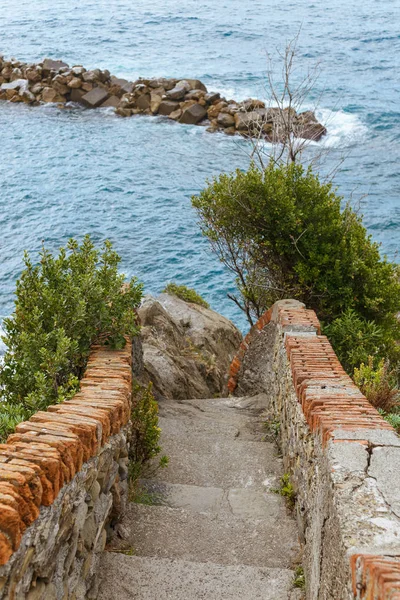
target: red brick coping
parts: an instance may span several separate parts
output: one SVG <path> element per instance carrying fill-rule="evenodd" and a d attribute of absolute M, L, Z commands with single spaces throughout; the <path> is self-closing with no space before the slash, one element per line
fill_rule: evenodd
<path fill-rule="evenodd" d="M 291 369 L 295 391 L 307 422 L 312 432 L 320 435 L 324 444 L 331 440 L 336 443 L 352 441 L 369 445 L 367 440 L 334 440 L 334 430 L 358 431 L 376 429 L 394 430 L 368 401 L 344 370 L 326 336 L 321 335 L 320 324 L 314 311 L 308 309 L 278 306 L 277 312 L 273 306 L 263 314 L 244 339 L 237 354 L 231 363 L 228 386 L 230 393 L 236 389 L 244 356 L 250 344 L 272 320 L 280 324 L 285 334 L 284 343 Z M 351 557 L 352 579 L 354 598 L 365 600 L 400 600 L 400 561 L 382 556 L 363 554 L 356 554 Z M 303 335 L 299 332 L 303 330 L 314 331 L 315 335 Z"/>
<path fill-rule="evenodd" d="M 81 389 L 72 399 L 34 414 L 29 421 L 18 424 L 15 433 L 9 436 L 6 444 L 0 444 L 0 565 L 4 565 L 18 548 L 24 531 L 38 517 L 41 506 L 49 506 L 55 501 L 61 488 L 70 481 L 86 461 L 97 455 L 100 448 L 130 420 L 132 379 L 131 360 L 132 344 L 128 342 L 123 350 L 116 351 L 98 346 L 92 348 L 85 374 L 81 382 Z"/>

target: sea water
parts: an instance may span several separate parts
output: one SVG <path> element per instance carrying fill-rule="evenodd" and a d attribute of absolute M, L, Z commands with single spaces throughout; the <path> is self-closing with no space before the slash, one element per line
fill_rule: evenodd
<path fill-rule="evenodd" d="M 318 117 L 327 122 L 328 134 L 320 144 L 329 151 L 322 168 L 326 174 L 340 165 L 335 180 L 339 193 L 362 211 L 367 228 L 391 260 L 396 260 L 400 236 L 400 143 L 399 69 L 400 63 L 399 0 L 332 1 L 315 3 L 297 0 L 287 2 L 228 0 L 223 1 L 175 0 L 104 0 L 75 2 L 63 0 L 0 0 L 0 54 L 33 63 L 50 56 L 90 68 L 108 68 L 113 74 L 133 80 L 138 77 L 188 77 L 201 79 L 210 89 L 239 100 L 249 97 L 266 98 L 267 54 L 278 73 L 280 66 L 277 50 L 283 50 L 287 41 L 298 35 L 295 82 L 318 62 L 321 75 L 304 105 L 307 110 L 319 98 Z M 211 252 L 207 241 L 202 237 L 189 199 L 204 187 L 206 180 L 220 173 L 249 165 L 250 143 L 235 137 L 207 133 L 203 127 L 186 126 L 151 117 L 118 118 L 109 110 L 61 110 L 49 105 L 37 107 L 1 102 L 0 113 L 0 317 L 12 312 L 14 284 L 21 270 L 24 248 L 36 259 L 42 243 L 55 250 L 70 237 L 90 233 L 97 243 L 109 237 L 122 257 L 122 268 L 128 276 L 137 275 L 150 293 L 159 293 L 169 280 L 195 287 L 216 309 L 246 329 L 246 319 L 226 295 L 234 290 L 234 277 Z"/>

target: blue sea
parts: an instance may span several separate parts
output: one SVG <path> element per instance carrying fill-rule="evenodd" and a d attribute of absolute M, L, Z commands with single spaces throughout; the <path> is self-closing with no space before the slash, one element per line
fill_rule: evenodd
<path fill-rule="evenodd" d="M 0 54 L 33 63 L 49 56 L 91 68 L 109 69 L 113 74 L 133 80 L 140 76 L 188 77 L 201 79 L 208 87 L 234 99 L 266 98 L 267 53 L 271 54 L 273 67 L 279 72 L 278 52 L 299 33 L 295 80 L 319 63 L 321 75 L 304 108 L 311 108 L 316 98 L 320 98 L 318 116 L 327 122 L 328 134 L 321 144 L 329 151 L 322 167 L 325 174 L 340 165 L 334 180 L 340 194 L 361 209 L 370 234 L 382 245 L 382 252 L 396 261 L 400 240 L 400 0 L 367 0 L 319 2 L 292 0 L 288 2 L 228 0 L 217 2 L 209 0 L 135 0 L 80 0 L 0 0 Z M 122 268 L 128 276 L 137 275 L 150 293 L 158 293 L 169 280 L 194 287 L 217 309 L 245 330 L 245 318 L 225 294 L 234 288 L 233 275 L 219 263 L 200 233 L 190 200 L 215 174 L 248 166 L 250 145 L 246 141 L 217 134 L 208 134 L 203 127 L 184 126 L 149 117 L 119 118 L 107 110 L 61 110 L 49 105 L 37 108 L 1 102 L 0 113 L 0 318 L 12 312 L 15 283 L 21 270 L 23 250 L 28 250 L 35 258 L 43 242 L 55 250 L 71 236 L 81 237 L 89 232 L 98 243 L 109 237 L 122 257 Z"/>

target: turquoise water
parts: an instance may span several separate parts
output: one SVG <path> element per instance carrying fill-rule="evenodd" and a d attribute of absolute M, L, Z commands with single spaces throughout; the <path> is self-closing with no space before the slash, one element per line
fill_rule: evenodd
<path fill-rule="evenodd" d="M 329 133 L 323 145 L 331 150 L 323 167 L 328 171 L 345 157 L 336 179 L 340 194 L 360 203 L 367 227 L 387 255 L 396 259 L 400 236 L 400 143 L 399 70 L 400 65 L 399 2 L 373 0 L 357 1 L 351 7 L 343 0 L 333 0 L 330 5 L 294 0 L 287 2 L 226 0 L 221 2 L 161 0 L 128 2 L 124 0 L 68 2 L 59 0 L 0 0 L 0 53 L 33 63 L 47 56 L 90 67 L 108 68 L 112 73 L 133 79 L 140 75 L 201 78 L 209 88 L 239 99 L 265 96 L 266 51 L 273 53 L 300 30 L 298 75 L 320 60 L 322 73 L 313 96 L 322 95 L 319 117 L 327 120 Z M 108 111 L 60 110 L 51 106 L 36 108 L 0 102 L 0 317 L 11 312 L 15 282 L 21 268 L 23 248 L 36 254 L 43 240 L 50 248 L 57 248 L 69 237 L 91 233 L 98 242 L 109 236 L 121 255 L 124 272 L 141 277 L 150 292 L 159 292 L 169 279 L 195 287 L 213 306 L 245 329 L 245 319 L 225 295 L 233 288 L 233 276 L 219 263 L 200 234 L 189 198 L 203 187 L 206 179 L 219 172 L 247 166 L 249 147 L 244 140 L 206 133 L 202 127 L 181 126 L 154 118 L 119 119 Z"/>

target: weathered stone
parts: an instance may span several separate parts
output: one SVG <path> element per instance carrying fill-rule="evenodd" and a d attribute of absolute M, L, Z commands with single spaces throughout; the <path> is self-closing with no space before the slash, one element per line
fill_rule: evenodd
<path fill-rule="evenodd" d="M 52 86 L 55 91 L 60 95 L 65 95 L 69 93 L 70 92 L 70 88 L 65 84 L 60 82 L 60 81 L 53 80 Z"/>
<path fill-rule="evenodd" d="M 162 101 L 162 95 L 160 95 L 154 92 L 151 92 L 150 99 L 150 109 L 153 114 L 155 114 L 158 112 L 160 105 Z"/>
<path fill-rule="evenodd" d="M 93 83 L 89 82 L 83 82 L 81 88 L 82 89 L 87 92 L 91 91 L 94 87 Z"/>
<path fill-rule="evenodd" d="M 12 70 L 10 78 L 10 81 L 21 80 L 23 76 L 22 71 L 21 69 L 17 68 L 16 68 Z"/>
<path fill-rule="evenodd" d="M 207 113 L 210 120 L 215 118 L 216 119 L 223 108 L 228 106 L 228 105 L 225 101 L 221 101 L 217 103 L 208 108 Z"/>
<path fill-rule="evenodd" d="M 41 97 L 42 101 L 48 103 L 64 102 L 66 101 L 65 97 L 61 96 L 54 88 L 50 87 L 46 87 L 42 90 Z"/>
<path fill-rule="evenodd" d="M 50 73 L 52 71 L 58 72 L 63 68 L 69 68 L 68 64 L 62 61 L 57 61 L 50 59 L 45 59 L 42 66 L 43 73 L 46 75 Z"/>
<path fill-rule="evenodd" d="M 251 112 L 237 112 L 234 117 L 236 129 L 240 131 L 248 131 L 263 127 L 262 126 L 263 118 L 258 112 L 253 111 Z"/>
<path fill-rule="evenodd" d="M 235 121 L 234 117 L 230 114 L 228 113 L 224 113 L 220 112 L 217 118 L 217 121 L 218 125 L 224 128 L 234 127 L 235 125 Z"/>
<path fill-rule="evenodd" d="M 101 104 L 101 108 L 110 107 L 117 108 L 120 104 L 120 98 L 119 98 L 116 96 L 110 96 L 106 101 Z"/>
<path fill-rule="evenodd" d="M 179 102 L 169 101 L 163 100 L 160 104 L 158 110 L 158 114 L 167 116 L 169 115 L 178 109 L 179 109 Z"/>
<path fill-rule="evenodd" d="M 81 103 L 82 98 L 85 94 L 86 93 L 84 90 L 75 88 L 71 90 L 70 98 L 71 102 Z"/>
<path fill-rule="evenodd" d="M 182 110 L 179 108 L 169 114 L 168 117 L 169 119 L 177 121 L 179 120 L 182 114 Z"/>
<path fill-rule="evenodd" d="M 150 109 L 150 95 L 148 94 L 143 94 L 136 100 L 136 104 L 138 108 L 142 111 L 146 111 L 146 110 Z"/>
<path fill-rule="evenodd" d="M 31 66 L 33 67 L 28 67 L 25 72 L 25 75 L 27 79 L 31 82 L 35 83 L 41 81 L 42 75 L 42 69 L 38 66 Z"/>
<path fill-rule="evenodd" d="M 80 78 L 76 77 L 74 77 L 68 82 L 67 86 L 72 89 L 76 89 L 81 88 L 82 84 L 82 80 Z"/>
<path fill-rule="evenodd" d="M 215 92 L 205 93 L 204 99 L 205 99 L 207 103 L 213 104 L 215 102 L 220 99 L 220 93 Z"/>
<path fill-rule="evenodd" d="M 98 68 L 93 70 L 87 71 L 82 74 L 82 79 L 83 77 L 84 82 L 88 82 L 93 83 L 98 82 L 101 78 L 101 72 Z"/>
<path fill-rule="evenodd" d="M 196 103 L 190 106 L 183 111 L 182 115 L 179 120 L 180 123 L 189 124 L 197 124 L 207 116 L 207 112 L 205 108 L 200 105 Z"/>
<path fill-rule="evenodd" d="M 198 101 L 205 96 L 205 92 L 201 90 L 196 90 L 196 89 L 187 93 L 184 98 L 186 100 L 193 100 Z"/>
<path fill-rule="evenodd" d="M 132 109 L 118 107 L 116 110 L 116 114 L 122 117 L 130 117 L 132 114 Z"/>
<path fill-rule="evenodd" d="M 71 72 L 74 76 L 82 76 L 86 71 L 86 70 L 83 66 L 80 65 L 72 67 Z"/>
<path fill-rule="evenodd" d="M 189 92 L 192 88 L 189 82 L 185 80 L 183 80 L 178 82 L 174 88 L 166 92 L 166 97 L 171 100 L 182 100 L 187 92 Z"/>
<path fill-rule="evenodd" d="M 236 134 L 236 130 L 234 126 L 231 126 L 226 128 L 222 131 L 227 135 L 231 135 L 232 136 Z"/>
<path fill-rule="evenodd" d="M 195 79 L 187 79 L 183 81 L 187 81 L 189 83 L 192 90 L 201 90 L 207 93 L 207 89 L 205 85 L 199 80 Z"/>
<path fill-rule="evenodd" d="M 265 104 L 263 101 L 255 99 L 248 99 L 239 104 L 244 108 L 245 111 L 251 111 L 255 110 L 259 108 L 265 108 Z"/>
<path fill-rule="evenodd" d="M 108 99 L 109 95 L 108 91 L 99 87 L 94 88 L 94 89 L 82 96 L 81 100 L 84 105 L 90 108 L 94 108 L 98 107 L 102 104 Z"/>

